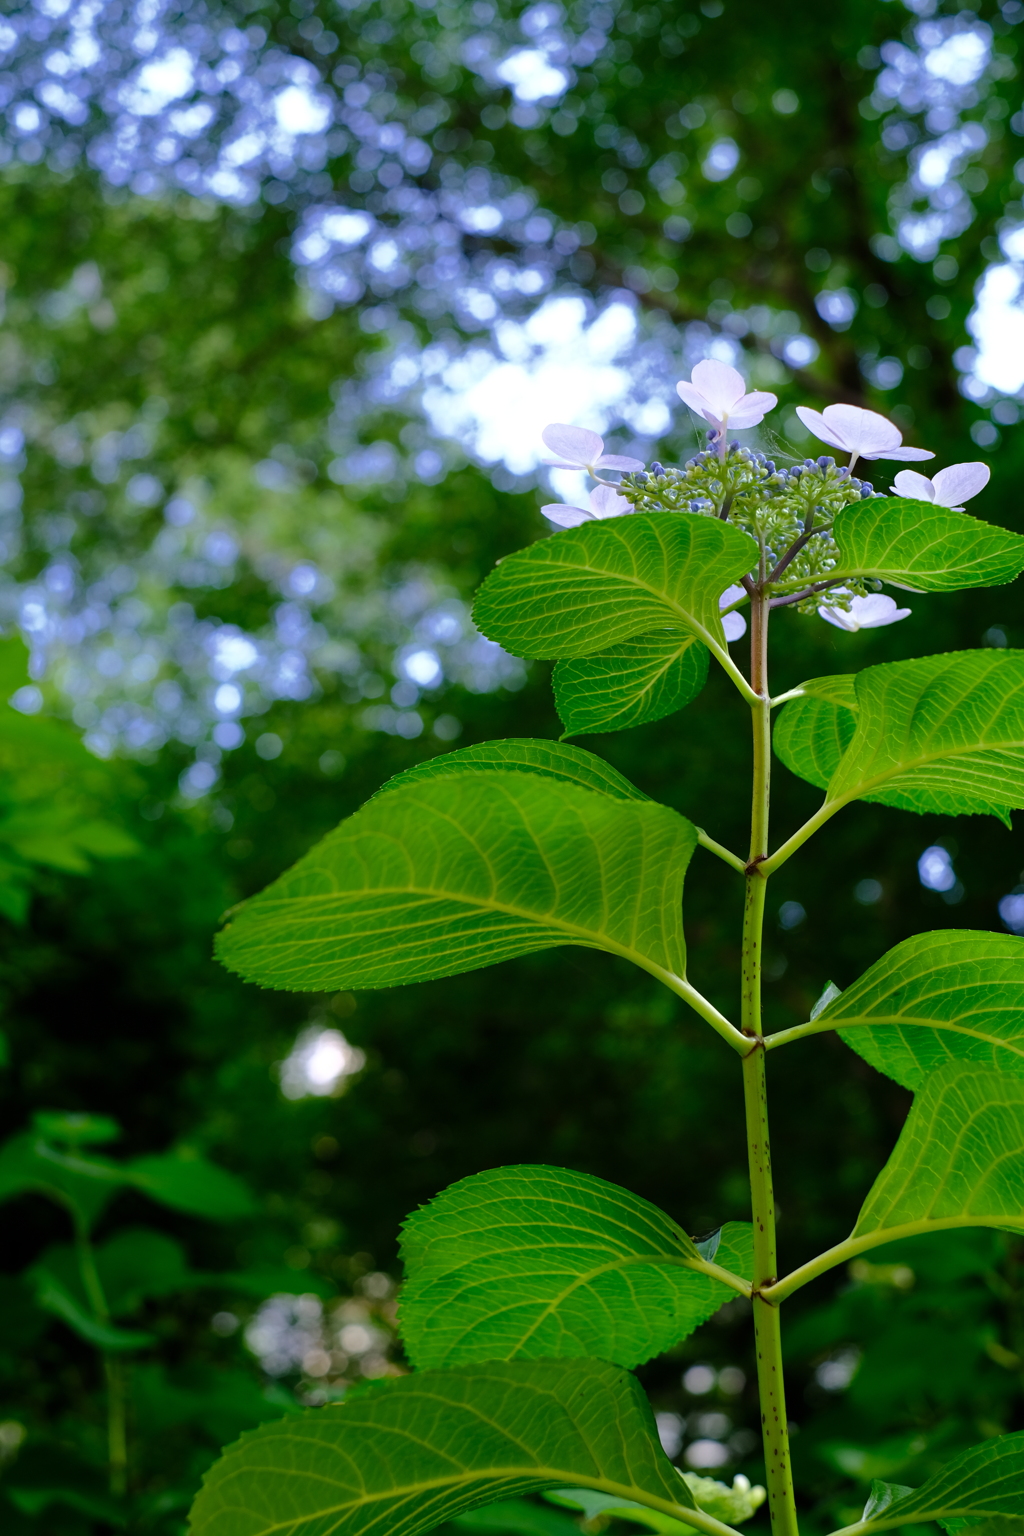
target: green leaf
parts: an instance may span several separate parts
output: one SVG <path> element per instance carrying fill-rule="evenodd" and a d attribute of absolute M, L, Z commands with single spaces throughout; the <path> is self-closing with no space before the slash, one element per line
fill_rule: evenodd
<path fill-rule="evenodd" d="M 523 1499 L 516 1499 L 501 1502 L 455 1517 L 450 1523 L 458 1530 L 488 1536 L 493 1532 L 510 1533 L 510 1536 L 579 1536 L 579 1526 L 575 1521 L 550 1509 Z"/>
<path fill-rule="evenodd" d="M 552 679 L 556 707 L 567 735 L 621 730 L 660 719 L 686 706 L 705 686 L 708 668 L 708 650 L 689 632 L 677 630 L 643 635 L 615 647 L 603 654 L 557 662 Z"/>
<path fill-rule="evenodd" d="M 911 591 L 944 592 L 1005 584 L 1024 571 L 1024 537 L 966 514 L 904 497 L 871 498 L 848 505 L 837 515 L 832 529 L 839 553 L 834 575 L 879 579 Z"/>
<path fill-rule="evenodd" d="M 104 1160 L 60 1154 L 41 1138 L 31 1133 L 24 1133 L 7 1141 L 0 1149 L 0 1202 L 28 1192 L 40 1194 L 67 1209 L 87 1228 L 95 1221 L 123 1180 L 119 1166 Z"/>
<path fill-rule="evenodd" d="M 407 1273 L 400 1306 L 403 1340 L 417 1368 L 447 1366 L 488 1359 L 595 1357 L 632 1367 L 672 1347 L 736 1294 L 736 1290 L 700 1271 L 701 1255 L 688 1235 L 662 1211 L 632 1193 L 589 1175 L 542 1165 L 489 1170 L 455 1184 L 406 1220 L 401 1243 Z M 748 1224 L 729 1224 L 718 1245 L 715 1262 L 747 1279 L 752 1275 L 752 1236 Z"/>
<path fill-rule="evenodd" d="M 51 1142 L 63 1142 L 72 1147 L 105 1144 L 120 1138 L 122 1132 L 119 1123 L 108 1116 L 76 1112 L 42 1111 L 33 1115 L 33 1126 L 40 1136 Z"/>
<path fill-rule="evenodd" d="M 1024 651 L 985 650 L 936 656 L 870 667 L 855 678 L 857 708 L 850 743 L 835 764 L 827 785 L 827 804 L 837 806 L 858 798 L 923 813 L 954 814 L 988 812 L 1009 823 L 1009 810 L 1024 806 Z M 812 740 L 808 728 L 779 728 L 775 734 L 775 750 L 789 769 L 819 785 L 831 761 L 824 721 L 830 718 L 837 743 L 844 729 L 843 716 L 851 713 L 845 704 L 823 702 L 822 683 L 837 681 L 817 679 L 815 687 L 819 703 Z"/>
<path fill-rule="evenodd" d="M 569 659 L 606 653 L 623 642 L 668 627 L 685 629 L 725 661 L 729 661 L 719 608 L 719 595 L 757 565 L 757 550 L 752 540 L 738 528 L 714 518 L 656 513 L 593 522 L 554 535 L 502 560 L 480 589 L 474 607 L 474 620 L 485 635 L 513 653 L 525 657 Z"/>
<path fill-rule="evenodd" d="M 147 1228 L 128 1228 L 120 1231 L 93 1252 L 96 1273 L 110 1314 L 115 1317 L 132 1311 L 147 1297 L 165 1295 L 188 1288 L 218 1283 L 218 1278 L 189 1270 L 182 1247 L 166 1234 Z M 55 1244 L 47 1248 L 39 1262 L 84 1309 L 92 1311 L 83 1285 L 78 1252 L 71 1244 Z"/>
<path fill-rule="evenodd" d="M 850 1239 L 870 1238 L 873 1244 L 940 1228 L 988 1226 L 1024 1233 L 1024 1080 L 953 1063 L 932 1072 L 917 1095 L 894 1151 L 868 1195 Z"/>
<path fill-rule="evenodd" d="M 140 1157 L 125 1165 L 123 1178 L 151 1198 L 177 1210 L 215 1220 L 237 1219 L 254 1214 L 259 1209 L 250 1190 L 238 1177 L 197 1155 L 167 1154 Z"/>
<path fill-rule="evenodd" d="M 126 1515 L 112 1498 L 86 1493 L 74 1488 L 55 1488 L 50 1486 L 42 1488 L 7 1487 L 7 1496 L 21 1513 L 31 1516 L 40 1516 L 56 1505 L 63 1505 L 93 1521 L 100 1521 L 122 1529 L 127 1523 Z"/>
<path fill-rule="evenodd" d="M 555 741 L 528 738 L 490 741 L 431 758 L 389 779 L 373 798 L 410 784 L 458 773 L 492 770 L 526 772 L 574 784 L 622 799 L 643 801 L 649 798 L 601 758 L 582 748 Z"/>
<path fill-rule="evenodd" d="M 817 1017 L 820 1028 L 836 1027 L 842 1040 L 876 1068 L 916 1093 L 933 1070 L 950 1062 L 969 1063 L 1024 1078 L 1024 1014 L 1021 1007 L 1024 984 L 1024 939 L 1007 934 L 947 930 L 916 935 L 889 951 L 843 993 L 835 995 Z"/>
<path fill-rule="evenodd" d="M 155 1342 L 155 1336 L 144 1332 L 118 1328 L 96 1317 L 82 1305 L 61 1280 L 41 1263 L 29 1270 L 29 1278 L 34 1285 L 36 1302 L 40 1307 L 58 1317 L 80 1337 L 93 1346 L 104 1351 L 127 1352 L 150 1346 Z"/>
<path fill-rule="evenodd" d="M 880 1515 L 896 1501 L 915 1491 L 909 1486 L 876 1479 L 872 1481 L 870 1493 L 864 1509 L 862 1519 L 867 1520 Z"/>
<path fill-rule="evenodd" d="M 1024 1431 L 990 1440 L 965 1452 L 933 1477 L 921 1488 L 885 1505 L 879 1513 L 866 1518 L 867 1530 L 883 1529 L 913 1523 L 967 1517 L 973 1521 L 1002 1516 L 1019 1516 L 1024 1505 Z"/>
<path fill-rule="evenodd" d="M 685 959 L 681 920 L 681 883 L 697 837 L 690 822 L 654 802 L 628 802 L 528 772 L 468 772 L 452 779 L 410 785 L 375 799 L 346 821 L 268 889 L 242 906 L 217 943 L 218 957 L 248 980 L 296 991 L 377 987 L 451 975 L 562 944 L 602 949 L 625 957 L 659 977 L 682 977 Z"/>
<path fill-rule="evenodd" d="M 774 750 L 784 764 L 792 771 L 818 787 L 826 790 L 856 731 L 856 673 L 812 679 L 801 685 L 803 697 L 788 702 L 776 723 L 773 735 Z"/>
<path fill-rule="evenodd" d="M 131 1312 L 146 1298 L 163 1296 L 208 1282 L 208 1278 L 190 1271 L 182 1246 L 164 1233 L 148 1228 L 124 1228 L 96 1250 L 95 1259 L 97 1272 L 112 1315 L 116 1316 Z"/>
<path fill-rule="evenodd" d="M 7 816 L 0 824 L 0 837 L 20 859 L 70 873 L 84 873 L 89 870 L 89 857 L 106 858 L 130 856 L 139 852 L 139 844 L 113 825 L 94 819 L 82 820 L 80 810 L 73 806 L 44 804 L 27 807 Z"/>
<path fill-rule="evenodd" d="M 532 1491 L 575 1484 L 652 1506 L 713 1533 L 729 1530 L 695 1511 L 691 1491 L 660 1449 L 649 1405 L 634 1377 L 600 1361 L 522 1361 L 486 1364 L 383 1381 L 332 1406 L 270 1425 L 243 1437 L 209 1472 L 192 1511 L 192 1536 L 265 1536 L 285 1528 L 290 1536 L 358 1536 L 386 1529 L 388 1536 L 414 1536 L 468 1510 Z"/>

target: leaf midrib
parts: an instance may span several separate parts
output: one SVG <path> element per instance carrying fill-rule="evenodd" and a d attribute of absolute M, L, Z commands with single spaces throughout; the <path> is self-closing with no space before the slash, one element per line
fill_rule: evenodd
<path fill-rule="evenodd" d="M 637 1255 L 611 1261 L 594 1268 L 585 1274 L 577 1276 L 559 1293 L 548 1300 L 543 1309 L 531 1325 L 521 1336 L 517 1347 L 521 1348 L 576 1291 L 592 1283 L 602 1275 L 639 1265 L 680 1267 L 695 1273 L 707 1275 L 703 1262 L 699 1257 L 695 1260 L 672 1255 Z M 480 1326 L 491 1322 L 505 1313 L 514 1311 L 524 1303 L 518 1301 L 488 1313 L 487 1317 L 466 1328 L 458 1337 L 460 1342 L 477 1331 Z M 463 1297 L 470 1287 L 461 1287 L 450 1300 Z M 458 1271 L 449 1271 L 438 1279 L 446 1279 Z M 489 1281 L 483 1280 L 479 1285 L 486 1286 Z M 706 1276 L 714 1281 L 715 1276 Z"/>
<path fill-rule="evenodd" d="M 684 978 L 638 951 L 609 937 L 599 944 L 593 936 L 600 931 L 586 929 L 559 919 L 538 915 L 534 912 L 490 899 L 478 900 L 427 887 L 411 886 L 376 886 L 362 891 L 335 892 L 328 894 L 272 898 L 276 902 L 284 903 L 323 904 L 347 900 L 364 902 L 368 897 L 410 896 L 441 900 L 473 910 L 485 910 L 527 921 L 537 926 L 547 925 L 562 932 L 578 935 L 581 946 L 608 950 L 660 976 L 670 976 L 681 982 Z M 278 941 L 293 951 L 301 949 L 305 946 L 320 948 L 324 941 L 316 938 L 305 940 L 289 938 Z M 420 925 L 404 921 L 400 931 L 407 932 Z"/>
<path fill-rule="evenodd" d="M 1004 1048 L 1024 1058 L 1024 1033 L 1018 1043 L 1004 1037 L 969 1028 L 957 1023 L 913 1016 L 880 1016 L 844 1018 L 839 1016 L 829 1017 L 823 1014 L 819 1016 L 820 1021 L 838 1029 L 875 1026 L 920 1027 L 961 1034 L 973 1039 Z M 1020 1009 L 1007 1008 L 1007 1012 L 1019 1013 Z"/>
<path fill-rule="evenodd" d="M 584 1475 L 572 1470 L 550 1468 L 534 1464 L 479 1471 L 460 1472 L 457 1476 L 429 1479 L 359 1496 L 313 1512 L 308 1516 L 296 1516 L 261 1527 L 258 1536 L 271 1536 L 272 1532 L 294 1530 L 305 1519 L 343 1516 L 351 1510 L 386 1501 L 397 1501 L 458 1485 L 528 1477 L 531 1482 L 542 1481 L 556 1487 L 570 1484 L 621 1497 L 659 1511 L 714 1536 L 742 1536 L 733 1528 L 693 1507 L 677 1505 L 635 1487 Z M 244 1468 L 244 1475 L 266 1475 L 283 1478 L 296 1477 L 309 1478 L 311 1474 L 305 1469 L 287 1469 L 272 1465 L 263 1467 L 250 1464 Z M 389 1431 L 436 1453 L 436 1448 L 403 1430 L 389 1425 Z M 501 1429 L 494 1421 L 485 1418 L 486 1423 Z M 306 1449 L 310 1441 L 297 1440 Z M 448 1410 L 453 1404 L 440 1400 Z M 201 1528 L 197 1528 L 195 1536 L 201 1536 Z"/>
<path fill-rule="evenodd" d="M 676 599 L 671 597 L 662 589 L 658 589 L 636 575 L 628 575 L 587 564 L 583 565 L 552 561 L 548 562 L 551 569 L 575 573 L 584 572 L 619 582 L 645 592 L 673 613 L 679 616 L 684 626 L 696 634 L 718 658 L 722 656 L 723 648 L 719 641 L 710 634 L 703 624 Z M 650 631 L 650 627 L 646 625 L 616 643 L 625 643 Z M 577 659 L 589 659 L 603 653 L 599 651 Z"/>

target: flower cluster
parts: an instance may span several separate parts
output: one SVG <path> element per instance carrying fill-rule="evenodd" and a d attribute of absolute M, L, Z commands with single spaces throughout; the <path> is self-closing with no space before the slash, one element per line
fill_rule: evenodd
<path fill-rule="evenodd" d="M 920 461 L 934 458 L 932 451 L 905 446 L 898 428 L 878 413 L 839 403 L 819 411 L 797 406 L 797 413 L 806 428 L 826 444 L 849 454 L 849 463 L 839 466 L 827 455 L 782 468 L 762 453 L 727 440 L 727 431 L 756 426 L 777 403 L 775 394 L 747 390 L 740 372 L 725 364 L 705 359 L 676 387 L 683 402 L 709 424 L 708 446 L 680 467 L 644 466 L 637 459 L 605 453 L 603 439 L 591 430 L 555 424 L 543 432 L 544 442 L 559 458 L 545 461 L 552 467 L 586 470 L 597 483 L 584 507 L 548 503 L 541 511 L 552 522 L 566 529 L 587 521 L 637 513 L 670 512 L 726 518 L 748 531 L 764 551 L 761 579 L 770 580 L 772 596 L 850 632 L 894 623 L 911 613 L 878 591 L 878 582 L 829 579 L 838 559 L 831 529 L 837 513 L 852 502 L 882 494 L 852 474 L 858 460 Z M 942 469 L 932 479 L 912 469 L 898 472 L 890 493 L 958 511 L 988 483 L 989 469 L 982 463 L 967 463 Z M 745 619 L 733 606 L 746 598 L 743 587 L 722 594 L 723 622 L 729 641 L 745 631 Z M 601 477 L 606 469 L 623 476 L 617 485 Z"/>

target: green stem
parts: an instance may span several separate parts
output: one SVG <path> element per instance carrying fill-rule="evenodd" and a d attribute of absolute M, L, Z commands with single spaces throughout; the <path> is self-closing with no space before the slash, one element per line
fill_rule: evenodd
<path fill-rule="evenodd" d="M 745 865 L 743 861 L 724 846 L 713 839 L 702 828 L 697 828 L 698 844 L 715 855 L 740 873 L 745 873 Z"/>
<path fill-rule="evenodd" d="M 764 862 L 763 871 L 766 876 L 772 874 L 785 862 L 839 810 L 847 803 L 847 799 L 825 800 L 818 811 Z"/>
<path fill-rule="evenodd" d="M 666 986 L 689 1004 L 699 1016 L 707 1022 L 738 1052 L 745 1055 L 751 1048 L 750 1040 L 716 1009 L 713 1004 L 686 980 L 662 968 L 647 964 L 646 968 Z"/>
<path fill-rule="evenodd" d="M 109 1485 L 112 1494 L 121 1498 L 127 1490 L 126 1386 L 123 1361 L 108 1351 L 102 1355 L 107 1390 L 107 1424 Z M 94 1252 L 88 1228 L 79 1214 L 75 1212 L 75 1245 L 83 1288 L 95 1317 L 100 1322 L 109 1322 L 109 1309 L 95 1262 Z"/>
<path fill-rule="evenodd" d="M 877 1247 L 938 1231 L 997 1225 L 996 1219 L 971 1215 L 966 1217 L 945 1219 L 926 1219 L 851 1237 L 827 1250 L 766 1289 L 764 1293 L 766 1298 L 777 1304 L 807 1283 L 840 1264 L 853 1260 L 863 1253 Z M 1005 1225 L 1007 1218 L 1003 1217 L 1003 1230 L 1009 1230 Z"/>
<path fill-rule="evenodd" d="M 757 1368 L 769 1509 L 773 1536 L 799 1536 L 790 1460 L 781 1351 L 780 1317 L 777 1303 L 768 1301 L 761 1292 L 777 1279 L 775 1217 L 767 1107 L 765 1059 L 761 1027 L 761 949 L 766 890 L 765 864 L 770 802 L 770 699 L 767 674 L 767 602 L 759 591 L 751 602 L 751 685 L 758 698 L 752 709 L 753 741 L 753 784 L 750 851 L 746 870 L 747 890 L 744 915 L 742 961 L 742 1031 L 754 1044 L 742 1062 L 754 1239 L 754 1269 L 752 1293 Z"/>
<path fill-rule="evenodd" d="M 782 1030 L 776 1031 L 765 1037 L 764 1044 L 767 1051 L 799 1040 L 840 1027 L 847 1021 L 828 1019 L 820 1022 L 816 1020 Z"/>
<path fill-rule="evenodd" d="M 123 1497 L 127 1491 L 127 1475 L 128 1465 L 127 1450 L 125 1361 L 115 1355 L 107 1353 L 104 1357 L 108 1404 L 108 1446 L 109 1484 L 111 1493 L 117 1497 Z"/>

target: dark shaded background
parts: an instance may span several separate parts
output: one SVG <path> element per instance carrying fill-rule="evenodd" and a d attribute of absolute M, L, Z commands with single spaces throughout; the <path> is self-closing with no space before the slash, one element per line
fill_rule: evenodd
<path fill-rule="evenodd" d="M 396 1275 L 400 1219 L 451 1181 L 495 1164 L 537 1160 L 585 1170 L 634 1188 L 699 1234 L 748 1213 L 738 1074 L 731 1052 L 651 980 L 608 957 L 564 949 L 444 982 L 338 999 L 267 994 L 229 977 L 210 960 L 212 934 L 229 904 L 261 887 L 393 773 L 444 747 L 428 733 L 412 742 L 367 729 L 338 675 L 323 674 L 312 700 L 277 704 L 258 726 L 283 738 L 283 755 L 268 763 L 247 743 L 227 757 L 214 795 L 190 805 L 176 791 L 188 752 L 173 743 L 151 761 L 110 763 L 111 812 L 143 846 L 139 857 L 99 865 L 87 879 L 41 872 L 28 924 L 3 929 L 0 977 L 11 1060 L 0 1087 L 9 1131 L 50 1107 L 108 1112 L 123 1125 L 125 1153 L 189 1143 L 242 1175 L 259 1194 L 260 1219 L 220 1229 L 119 1202 L 107 1228 L 144 1220 L 180 1237 L 198 1268 L 223 1272 L 258 1262 L 285 1263 L 348 1296 L 367 1272 Z M 891 232 L 886 197 L 907 176 L 907 155 L 884 145 L 883 130 L 913 113 L 862 111 L 880 65 L 876 49 L 915 23 L 911 12 L 888 2 L 770 8 L 743 1 L 617 7 L 610 51 L 572 85 L 580 123 L 566 135 L 544 110 L 533 127 L 483 127 L 482 108 L 510 101 L 460 68 L 425 78 L 414 34 L 445 27 L 444 13 L 396 3 L 323 15 L 348 59 L 383 58 L 403 102 L 440 91 L 451 107 L 434 165 L 488 163 L 529 185 L 560 220 L 591 222 L 597 238 L 557 282 L 602 301 L 625 283 L 641 310 L 720 333 L 726 317 L 758 304 L 793 312 L 820 352 L 804 370 L 774 364 L 782 406 L 849 399 L 889 413 L 942 463 L 989 457 L 993 485 L 970 510 L 1024 533 L 1017 490 L 1022 452 L 1015 427 L 972 439 L 989 406 L 962 397 L 952 359 L 1008 201 L 1019 142 L 1005 121 L 1021 104 L 1013 71 L 985 85 L 967 116 L 989 124 L 974 221 L 941 248 L 958 269 L 943 281 L 928 261 L 881 259 L 871 237 Z M 13 161 L 0 171 L 0 255 L 9 269 L 9 337 L 49 369 L 8 367 L 6 396 L 63 419 L 167 400 L 155 462 L 172 476 L 251 466 L 273 442 L 292 443 L 319 471 L 345 539 L 373 526 L 367 584 L 387 591 L 415 561 L 468 597 L 498 557 L 544 533 L 534 490 L 501 491 L 472 463 L 399 499 L 324 479 L 329 388 L 385 342 L 358 329 L 358 306 L 314 321 L 298 307 L 288 249 L 293 207 L 182 209 L 183 197 L 113 196 L 96 172 Z M 963 1444 L 1022 1426 L 1019 1245 L 985 1233 L 923 1245 L 819 1282 L 791 1304 L 793 1442 L 809 1532 L 855 1518 L 872 1475 L 913 1483 Z M 928 927 L 1000 928 L 996 903 L 1024 877 L 1020 837 L 991 820 L 923 818 L 864 805 L 851 807 L 773 881 L 767 943 L 769 1025 L 801 1021 L 828 979 L 844 987 L 889 946 Z M 909 1098 L 827 1035 L 771 1058 L 771 1085 L 780 1239 L 787 1268 L 842 1237 L 898 1134 Z M 132 1426 L 134 1530 L 178 1531 L 190 1491 L 217 1446 L 268 1409 L 212 1408 L 218 1372 L 263 1381 L 240 1336 L 211 1333 L 210 1314 L 228 1308 L 244 1320 L 255 1301 L 204 1291 L 147 1306 L 161 1344 L 141 1366 Z M 4 1478 L 11 1489 L 28 1466 L 102 1464 L 101 1383 L 92 1353 L 10 1281 L 0 1321 L 0 1417 L 28 1431 Z M 746 842 L 748 748 L 743 710 L 717 677 L 681 716 L 588 743 L 641 786 L 738 849 Z M 1024 642 L 1019 592 L 1013 589 L 913 600 L 914 616 L 896 628 L 850 636 L 789 613 L 774 623 L 775 690 L 815 675 L 938 650 Z M 740 1303 L 643 1374 L 658 1410 L 679 1415 L 684 1442 L 709 1438 L 701 1414 L 729 1414 L 734 1432 L 757 1425 L 754 1392 L 687 1394 L 680 1374 L 695 1361 L 752 1369 Z M 739 882 L 699 853 L 686 888 L 692 978 L 724 1010 L 734 1006 L 738 950 Z M 557 736 L 546 667 L 534 663 L 522 692 L 449 689 L 425 707 L 462 721 L 461 745 L 503 735 Z M 344 1096 L 286 1102 L 273 1070 L 310 1019 L 340 1027 L 367 1062 Z M 44 522 L 90 475 L 28 450 L 23 581 L 46 565 Z M 116 325 L 46 328 L 37 305 L 84 262 L 96 262 L 115 301 Z M 14 1278 L 65 1231 L 62 1215 L 29 1195 L 5 1206 L 4 1272 Z M 251 559 L 227 588 L 187 594 L 199 612 L 258 631 L 275 598 Z M 161 516 L 82 519 L 74 544 L 84 568 L 133 558 Z M 673 241 L 643 165 L 683 150 L 691 238 Z M 10 1513 L 19 1530 L 64 1536 L 112 1528 L 75 1500 Z M 728 130 L 760 195 L 699 177 L 700 146 Z M 953 852 L 964 896 L 952 905 L 920 885 L 915 861 L 936 840 Z M 813 300 L 826 284 L 885 293 L 838 333 L 819 316 Z M 816 805 L 816 792 L 778 768 L 772 817 L 780 840 Z M 295 30 L 311 6 L 249 11 L 282 47 L 328 65 Z M 1020 37 L 1015 13 L 974 6 L 1012 66 Z M 597 123 L 620 123 L 644 149 L 635 167 L 594 140 Z M 303 500 L 275 512 L 277 533 L 298 555 L 308 547 Z M 605 184 L 618 168 L 648 201 L 629 217 Z M 905 361 L 902 384 L 881 392 L 868 382 L 879 354 Z M 758 1475 L 757 1446 L 741 1436 L 725 1471 Z M 365 433 L 395 440 L 406 417 L 382 408 Z M 243 476 L 231 503 L 242 527 L 260 495 Z M 708 127 L 679 134 L 679 108 L 700 102 Z M 782 901 L 799 901 L 808 916 L 789 932 L 776 922 Z M 673 291 L 644 286 L 641 273 L 665 266 L 679 277 Z M 853 1361 L 864 1353 L 846 1392 L 821 1366 Z M 881 882 L 881 900 L 859 904 L 853 890 L 865 878 Z M 328 747 L 348 759 L 340 780 L 318 766 Z M 365 40 L 375 13 L 390 17 L 390 42 Z M 281 1383 L 305 1400 L 318 1384 L 292 1371 Z M 778 90 L 796 91 L 800 109 L 783 115 L 771 103 Z M 743 206 L 750 235 L 728 235 L 724 220 Z M 352 169 L 343 155 L 328 166 L 339 190 Z M 770 344 L 741 338 L 755 366 Z M 806 253 L 821 249 L 832 268 L 812 271 Z M 929 317 L 936 295 L 949 299 L 948 318 Z M 387 635 L 368 638 L 386 670 Z"/>

